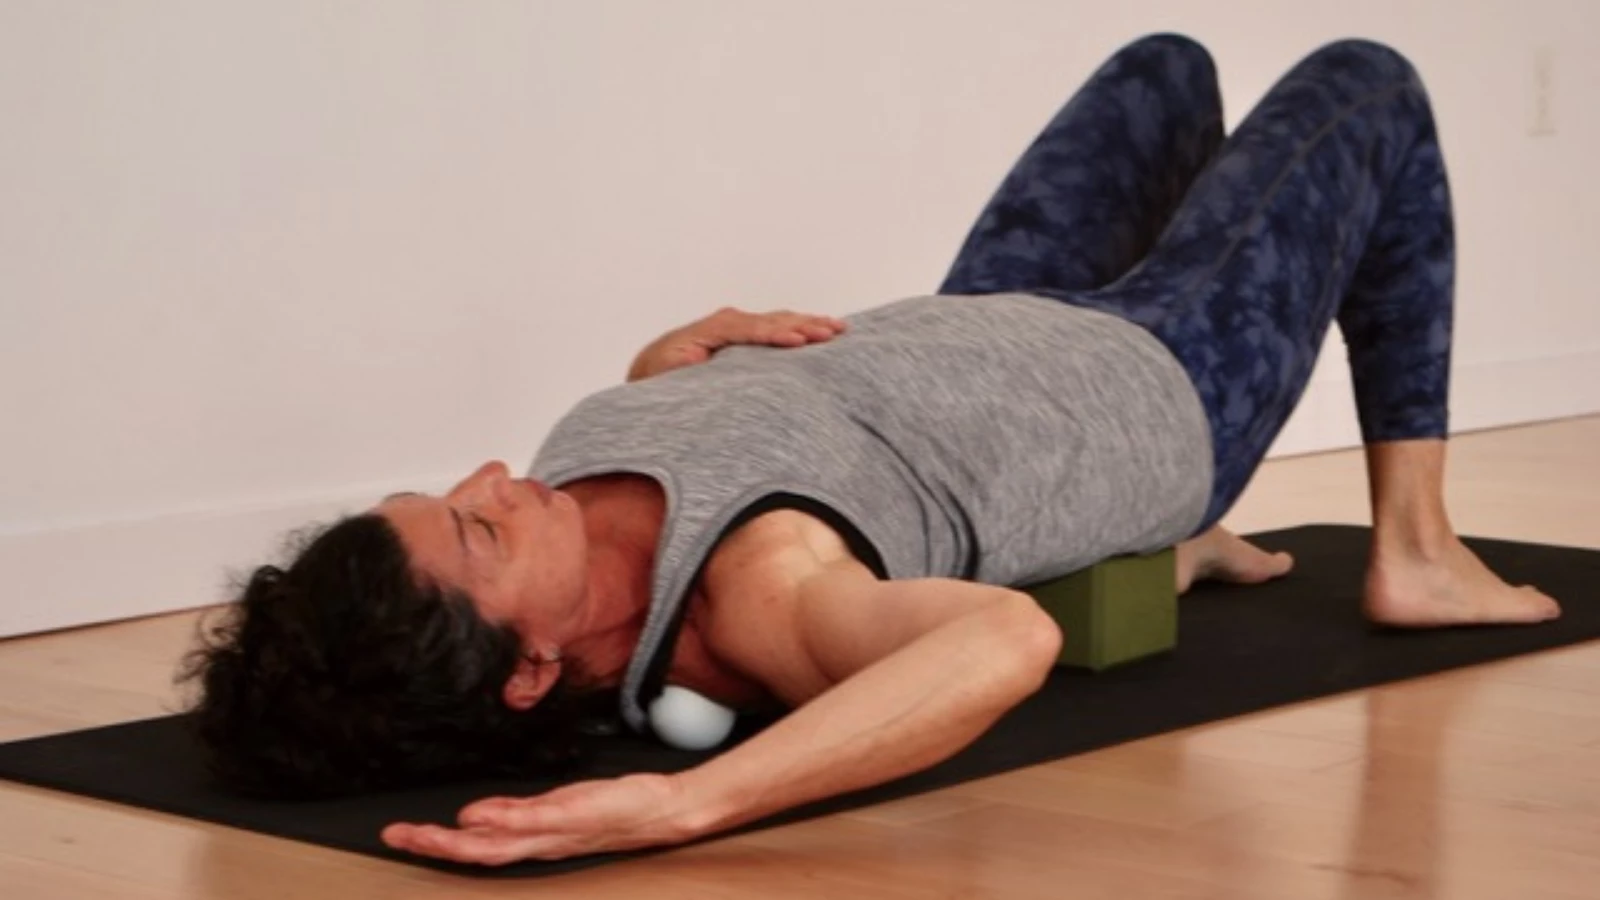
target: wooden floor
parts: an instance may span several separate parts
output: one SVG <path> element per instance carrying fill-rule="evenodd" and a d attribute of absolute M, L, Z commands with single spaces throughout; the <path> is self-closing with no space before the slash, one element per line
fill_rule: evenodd
<path fill-rule="evenodd" d="M 1600 896 L 1600 647 L 1597 643 L 1287 708 L 1134 743 L 870 809 L 551 880 L 512 883 L 470 880 L 35 789 L 0 784 L 0 898 L 409 898 L 519 896 L 685 898 L 760 897 L 1254 898 L 1592 898 Z M 158 714 L 171 707 L 170 672 L 192 629 L 191 614 L 0 642 L 0 740 Z M 1471 533 L 1600 548 L 1600 417 L 1458 438 L 1452 449 L 1451 500 L 1459 528 Z M 1317 521 L 1365 521 L 1360 456 L 1342 453 L 1270 463 L 1229 522 L 1242 531 Z"/>

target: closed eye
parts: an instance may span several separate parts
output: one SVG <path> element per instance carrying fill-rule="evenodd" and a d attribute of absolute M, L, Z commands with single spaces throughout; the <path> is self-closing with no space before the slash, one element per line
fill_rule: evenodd
<path fill-rule="evenodd" d="M 474 515 L 473 520 L 478 524 L 484 528 L 492 542 L 497 542 L 497 529 L 488 521 L 480 516 Z"/>

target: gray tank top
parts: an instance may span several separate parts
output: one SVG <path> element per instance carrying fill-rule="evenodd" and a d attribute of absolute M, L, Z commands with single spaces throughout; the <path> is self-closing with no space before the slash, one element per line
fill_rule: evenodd
<path fill-rule="evenodd" d="M 653 568 L 651 606 L 620 691 L 624 719 L 645 731 L 647 704 L 661 689 L 689 593 L 712 549 L 729 531 L 763 511 L 787 506 L 812 512 L 839 529 L 859 556 L 885 578 L 952 577 L 1014 587 L 1057 577 L 1117 554 L 1154 552 L 1190 536 L 1200 523 L 1211 491 L 1212 455 L 1208 425 L 1198 396 L 1178 362 L 1151 334 L 1114 316 L 1031 295 L 910 298 L 848 317 L 849 331 L 831 341 L 794 349 L 734 346 L 705 363 L 588 396 L 555 425 L 532 465 L 532 475 L 557 486 L 600 474 L 630 473 L 654 478 L 665 490 L 666 518 Z"/>

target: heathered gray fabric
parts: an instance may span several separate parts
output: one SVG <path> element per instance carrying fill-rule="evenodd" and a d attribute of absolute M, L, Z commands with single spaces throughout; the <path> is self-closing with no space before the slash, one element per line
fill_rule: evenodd
<path fill-rule="evenodd" d="M 890 577 L 961 576 L 992 584 L 1022 585 L 1063 575 L 1113 555 L 1160 550 L 1191 535 L 1204 514 L 1212 478 L 1210 434 L 1196 391 L 1170 353 L 1144 330 L 1112 316 L 1031 295 L 911 298 L 848 317 L 849 331 L 832 341 L 796 349 L 737 347 L 719 352 L 710 362 L 599 392 L 583 401 L 556 425 L 534 461 L 531 474 L 556 486 L 601 473 L 630 472 L 654 477 L 666 491 L 667 516 L 654 567 L 652 607 L 622 688 L 624 717 L 637 729 L 646 727 L 640 692 L 654 656 L 672 648 L 675 614 L 708 554 L 740 511 L 777 492 L 822 502 L 854 525 L 875 546 Z"/>

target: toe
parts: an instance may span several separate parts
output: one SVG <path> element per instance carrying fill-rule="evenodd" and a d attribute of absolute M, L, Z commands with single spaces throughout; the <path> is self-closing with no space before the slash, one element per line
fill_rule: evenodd
<path fill-rule="evenodd" d="M 1520 602 L 1516 604 L 1519 614 L 1515 616 L 1516 619 L 1533 622 L 1548 621 L 1559 617 L 1562 613 L 1559 604 L 1553 599 L 1532 587 L 1524 587 L 1517 590 Z"/>

